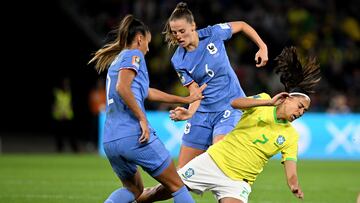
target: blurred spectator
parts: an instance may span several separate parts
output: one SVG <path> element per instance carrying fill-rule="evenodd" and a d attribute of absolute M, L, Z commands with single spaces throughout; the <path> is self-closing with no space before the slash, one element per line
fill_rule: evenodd
<path fill-rule="evenodd" d="M 52 115 L 54 122 L 54 130 L 55 134 L 56 148 L 57 152 L 65 152 L 65 143 L 69 141 L 70 148 L 74 153 L 79 151 L 77 140 L 73 133 L 74 132 L 73 128 L 74 116 L 72 101 L 71 89 L 70 84 L 70 79 L 66 77 L 61 81 L 61 84 L 53 89 L 53 95 L 54 97 L 52 109 Z"/>
<path fill-rule="evenodd" d="M 329 108 L 327 110 L 328 113 L 350 113 L 350 109 L 347 103 L 347 98 L 342 94 L 336 94 L 330 101 Z"/>
<path fill-rule="evenodd" d="M 269 67 L 273 56 L 277 56 L 285 45 L 293 45 L 298 47 L 298 54 L 312 54 L 318 56 L 321 65 L 322 79 L 317 90 L 316 108 L 311 108 L 311 111 L 325 112 L 329 104 L 329 96 L 341 91 L 346 98 L 350 109 L 356 112 L 360 112 L 360 104 L 357 92 L 360 92 L 360 48 L 359 44 L 360 40 L 359 5 L 357 1 L 351 0 L 345 4 L 341 1 L 337 0 L 287 1 L 245 0 L 241 1 L 227 0 L 199 0 L 195 1 L 188 1 L 189 7 L 200 8 L 194 11 L 194 16 L 198 21 L 198 28 L 216 23 L 219 18 L 226 22 L 239 19 L 248 22 L 258 31 L 260 35 L 265 37 L 264 41 L 269 45 Z M 85 33 L 92 33 L 88 31 L 97 27 L 102 27 L 94 31 L 98 42 L 103 40 L 106 33 L 115 25 L 107 22 L 115 22 L 126 13 L 131 13 L 146 18 L 146 22 L 152 29 L 153 39 L 150 45 L 150 50 L 155 50 L 148 55 L 150 80 L 155 81 L 154 85 L 164 87 L 169 84 L 174 87 L 179 81 L 171 70 L 170 58 L 173 52 L 167 48 L 161 33 L 165 21 L 178 1 L 172 0 L 147 0 L 101 1 L 97 0 L 87 1 L 63 0 L 69 4 L 63 8 L 75 8 L 74 13 L 78 13 L 79 22 L 87 22 L 88 28 Z M 275 82 L 262 80 L 273 78 L 271 67 L 260 73 L 261 79 L 257 78 L 256 69 L 252 67 L 253 60 L 253 54 L 256 50 L 256 45 L 243 38 L 235 36 L 226 44 L 229 56 L 236 73 L 242 73 L 241 77 L 245 78 L 244 91 L 249 94 L 265 87 L 264 91 L 277 91 L 279 85 L 271 86 Z M 156 110 L 164 106 L 151 106 Z M 250 65 L 250 69 L 242 69 Z M 227 13 L 220 13 L 226 9 Z"/>
<path fill-rule="evenodd" d="M 92 117 L 92 124 L 89 129 L 90 129 L 90 141 L 96 149 L 97 145 L 98 147 L 99 117 L 100 113 L 105 110 L 106 104 L 106 102 L 105 81 L 103 79 L 99 78 L 96 82 L 95 86 L 90 90 L 89 97 L 89 104 L 90 110 Z"/>

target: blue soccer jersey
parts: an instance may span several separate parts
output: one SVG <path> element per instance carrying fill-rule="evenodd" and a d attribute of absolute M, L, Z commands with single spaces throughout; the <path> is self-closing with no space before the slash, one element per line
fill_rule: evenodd
<path fill-rule="evenodd" d="M 232 31 L 230 26 L 229 23 L 219 24 L 198 30 L 199 40 L 199 45 L 194 51 L 186 51 L 183 47 L 179 46 L 172 57 L 171 61 L 181 81 L 184 86 L 189 85 L 193 80 L 200 85 L 207 83 L 207 87 L 203 92 L 204 97 L 197 111 L 204 112 L 217 112 L 232 108 L 230 104 L 232 100 L 238 97 L 244 97 L 245 95 L 241 87 L 237 77 L 233 69 L 230 64 L 225 48 L 224 41 L 232 37 Z"/>
<path fill-rule="evenodd" d="M 116 90 L 116 85 L 118 78 L 119 71 L 123 69 L 130 69 L 136 72 L 136 75 L 131 85 L 131 89 L 139 106 L 145 114 L 144 101 L 148 94 L 149 82 L 149 78 L 144 56 L 140 50 L 134 49 L 136 50 L 123 50 L 112 63 L 108 70 L 106 84 L 106 98 L 107 96 L 106 115 L 103 142 L 107 142 L 130 136 L 139 136 L 142 131 L 138 120 L 133 113 L 127 106 Z M 153 131 L 150 125 L 149 126 L 150 131 Z M 152 132 L 151 134 L 150 141 L 152 140 Z"/>

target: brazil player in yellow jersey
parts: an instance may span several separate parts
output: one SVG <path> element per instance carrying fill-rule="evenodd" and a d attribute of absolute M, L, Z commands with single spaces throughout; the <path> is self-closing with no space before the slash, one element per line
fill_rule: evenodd
<path fill-rule="evenodd" d="M 314 92 L 313 88 L 320 81 L 320 70 L 315 58 L 308 58 L 306 64 L 302 65 L 298 57 L 295 46 L 289 48 L 285 48 L 279 56 L 275 58 L 277 65 L 274 71 L 280 75 L 280 79 L 285 87 L 285 92 L 280 93 L 271 98 L 268 94 L 262 93 L 251 97 L 243 98 L 238 98 L 232 101 L 232 107 L 243 110 L 243 116 L 233 130 L 226 135 L 224 139 L 211 146 L 206 152 L 198 156 L 183 167 L 178 172 L 186 186 L 192 191 L 196 193 L 201 193 L 207 190 L 212 191 L 219 203 L 247 203 L 249 195 L 251 191 L 251 186 L 262 171 L 264 166 L 272 156 L 280 152 L 282 154 L 281 163 L 283 162 L 288 185 L 292 193 L 298 198 L 303 199 L 304 195 L 301 188 L 298 180 L 296 167 L 299 135 L 295 128 L 290 123 L 300 117 L 309 109 L 311 100 L 308 95 Z M 138 202 L 152 202 L 160 198 L 165 199 L 165 192 L 159 189 L 155 190 L 147 189 L 138 200 Z"/>

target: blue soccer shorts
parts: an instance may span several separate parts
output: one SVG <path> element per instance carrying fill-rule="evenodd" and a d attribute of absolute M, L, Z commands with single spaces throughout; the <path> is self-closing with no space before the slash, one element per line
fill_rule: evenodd
<path fill-rule="evenodd" d="M 242 114 L 241 110 L 235 109 L 231 109 L 218 112 L 196 112 L 187 122 L 185 126 L 184 133 L 182 139 L 182 144 L 186 146 L 198 149 L 205 150 L 212 144 L 213 138 L 219 135 L 224 135 L 230 132 L 236 125 L 240 119 Z"/>
<path fill-rule="evenodd" d="M 125 180 L 129 178 L 133 177 L 137 170 L 137 165 L 142 167 L 147 173 L 153 177 L 155 177 L 159 175 L 169 166 L 172 161 L 169 151 L 165 147 L 163 143 L 157 137 L 150 142 L 144 144 L 138 143 L 139 136 L 130 136 L 132 137 L 127 137 L 116 140 L 110 142 L 104 143 L 104 150 L 107 157 L 114 171 L 121 180 Z"/>

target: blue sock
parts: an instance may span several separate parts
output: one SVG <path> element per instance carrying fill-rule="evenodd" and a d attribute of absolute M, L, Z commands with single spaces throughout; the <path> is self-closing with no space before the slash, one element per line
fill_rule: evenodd
<path fill-rule="evenodd" d="M 187 189 L 185 185 L 182 187 L 177 191 L 173 193 L 172 194 L 172 195 L 174 199 L 174 203 L 195 203 L 195 202 L 190 194 L 190 193 Z"/>
<path fill-rule="evenodd" d="M 134 201 L 135 199 L 134 194 L 125 188 L 120 188 L 111 193 L 111 195 L 106 199 L 104 203 L 130 203 Z"/>

